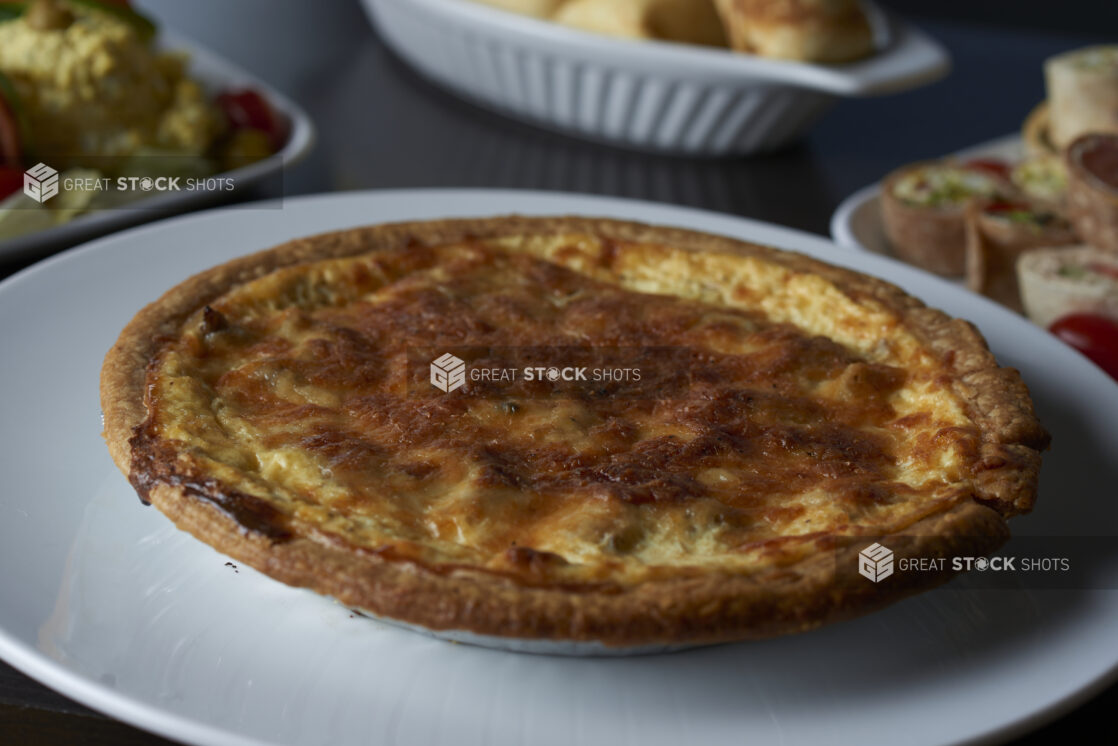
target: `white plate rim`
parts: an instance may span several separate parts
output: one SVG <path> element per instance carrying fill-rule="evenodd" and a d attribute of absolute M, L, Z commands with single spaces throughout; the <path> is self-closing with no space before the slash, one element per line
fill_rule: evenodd
<path fill-rule="evenodd" d="M 264 746 L 265 742 L 201 723 L 115 691 L 32 648 L 0 626 L 0 657 L 17 669 L 81 703 L 136 726 L 173 739 L 199 743 L 238 746 Z M 824 237 L 760 221 L 700 209 L 589 194 L 523 190 L 435 189 L 376 190 L 308 196 L 250 204 L 268 210 L 281 203 L 299 206 L 341 199 L 361 200 L 397 196 L 418 200 L 467 196 L 491 198 L 496 205 L 507 204 L 519 197 L 562 202 L 566 200 L 588 201 L 604 206 L 601 215 L 611 214 L 610 207 L 657 211 L 671 216 L 660 221 L 663 225 L 687 215 L 697 221 L 737 225 L 743 232 L 764 231 L 815 247 L 837 247 Z M 1091 698 L 1118 678 L 1118 659 L 1094 677 L 1057 696 L 1047 706 L 969 738 L 951 742 L 959 744 L 996 743 L 1042 726 Z M 213 219 L 245 206 L 239 205 L 182 215 L 109 235 L 47 258 L 0 281 L 0 292 L 82 255 L 109 248 L 115 243 L 178 228 L 196 220 Z M 917 271 L 892 258 L 879 255 L 873 261 L 889 262 L 909 272 Z M 991 313 L 1017 316 L 990 302 Z M 930 276 L 921 280 L 951 285 L 938 277 Z M 512 214 L 516 211 L 502 208 L 487 214 Z M 550 214 L 566 214 L 563 207 Z M 1094 374 L 1103 379 L 1106 375 L 1094 369 Z M 835 254 L 839 264 L 844 264 L 841 254 Z M 1093 369 L 1084 359 L 1080 363 Z"/>

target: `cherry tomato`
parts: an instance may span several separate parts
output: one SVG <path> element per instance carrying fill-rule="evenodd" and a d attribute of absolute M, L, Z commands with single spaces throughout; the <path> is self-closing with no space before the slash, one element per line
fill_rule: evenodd
<path fill-rule="evenodd" d="M 1063 341 L 1078 350 L 1106 372 L 1114 379 L 1118 381 L 1118 322 L 1106 317 L 1093 314 L 1075 313 L 1060 318 L 1049 327 L 1050 331 Z"/>
<path fill-rule="evenodd" d="M 233 129 L 253 129 L 263 132 L 267 137 L 274 151 L 278 151 L 287 139 L 287 125 L 284 120 L 258 92 L 251 90 L 239 90 L 222 93 L 217 97 L 217 101 Z"/>
<path fill-rule="evenodd" d="M 984 171 L 995 175 L 1004 179 L 1008 179 L 1010 175 L 1010 167 L 1008 163 L 997 159 L 985 158 L 979 158 L 966 161 L 963 165 L 964 168 L 979 171 Z"/>
<path fill-rule="evenodd" d="M 0 166 L 0 201 L 19 191 L 22 187 L 23 179 L 23 171 L 17 168 L 5 166 Z"/>

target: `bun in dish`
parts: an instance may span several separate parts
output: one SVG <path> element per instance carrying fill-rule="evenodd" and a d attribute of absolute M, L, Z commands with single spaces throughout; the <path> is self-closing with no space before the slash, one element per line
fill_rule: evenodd
<path fill-rule="evenodd" d="M 642 39 L 657 39 L 712 46 L 727 46 L 726 34 L 711 3 L 692 0 L 567 0 L 560 4 L 553 17 L 556 22 L 584 30 L 620 37 Z"/>
<path fill-rule="evenodd" d="M 628 39 L 653 39 L 730 48 L 736 51 L 768 57 L 815 63 L 841 63 L 869 56 L 875 49 L 872 27 L 858 0 L 476 0 L 488 5 L 596 33 Z"/>
<path fill-rule="evenodd" d="M 869 21 L 857 0 L 715 0 L 734 49 L 776 58 L 827 63 L 845 62 L 868 56 L 874 50 L 873 33 Z"/>

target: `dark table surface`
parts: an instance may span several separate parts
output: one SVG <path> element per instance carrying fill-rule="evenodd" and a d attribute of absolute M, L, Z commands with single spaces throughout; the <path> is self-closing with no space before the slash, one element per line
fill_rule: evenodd
<path fill-rule="evenodd" d="M 307 160 L 252 196 L 264 197 L 351 189 L 425 187 L 498 187 L 599 193 L 689 205 L 755 218 L 826 235 L 831 214 L 844 197 L 903 163 L 943 154 L 1017 131 L 1026 113 L 1045 96 L 1040 64 L 1049 55 L 1089 43 L 1113 41 L 1102 36 L 1000 28 L 941 20 L 916 21 L 951 49 L 954 72 L 940 83 L 892 97 L 842 102 L 802 142 L 776 153 L 749 158 L 698 160 L 629 152 L 571 139 L 500 117 L 459 100 L 420 79 L 384 47 L 356 8 L 341 0 L 323 0 L 331 7 L 329 24 L 318 34 L 308 34 L 295 61 L 282 44 L 246 43 L 238 29 L 204 19 L 207 6 L 147 0 L 165 18 L 287 91 L 310 112 L 319 130 L 319 145 Z M 86 709 L 0 663 L 0 744 L 153 744 L 165 741 Z M 1112 686 L 1086 703 L 1017 743 L 1037 744 L 1083 732 L 1096 743 L 1118 742 L 1118 686 Z M 0 265 L 0 278 L 26 264 Z M 1100 34 L 1108 29 L 1100 14 Z"/>

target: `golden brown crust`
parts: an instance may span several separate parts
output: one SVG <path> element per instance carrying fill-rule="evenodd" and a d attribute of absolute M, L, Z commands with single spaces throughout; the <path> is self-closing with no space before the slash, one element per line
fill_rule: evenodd
<path fill-rule="evenodd" d="M 875 608 L 947 579 L 948 574 L 905 574 L 876 585 L 835 567 L 852 567 L 865 542 L 845 543 L 833 538 L 806 561 L 747 577 L 718 573 L 597 591 L 521 586 L 496 576 L 470 571 L 443 573 L 373 554 L 352 552 L 299 534 L 284 542 L 247 530 L 228 514 L 182 485 L 155 484 L 147 496 L 178 525 L 223 552 L 291 585 L 310 587 L 357 608 L 434 629 L 457 629 L 492 635 L 573 640 L 597 640 L 614 645 L 720 641 L 800 631 Z M 132 477 L 132 437 L 147 415 L 144 403 L 145 373 L 149 360 L 190 314 L 232 288 L 286 265 L 416 245 L 440 245 L 463 239 L 575 231 L 626 241 L 649 241 L 691 250 L 742 254 L 822 276 L 853 298 L 872 298 L 895 312 L 940 360 L 982 435 L 977 493 L 970 499 L 941 507 L 900 534 L 878 537 L 900 556 L 943 556 L 953 553 L 982 554 L 999 546 L 1008 535 L 1004 518 L 1029 510 L 1035 497 L 1039 454 L 1048 438 L 1034 416 L 1028 394 L 1015 370 L 999 368 L 974 326 L 927 307 L 888 283 L 803 256 L 696 232 L 602 219 L 509 217 L 384 225 L 306 238 L 230 262 L 189 279 L 140 312 L 107 355 L 100 380 L 106 439 L 115 463 Z"/>

